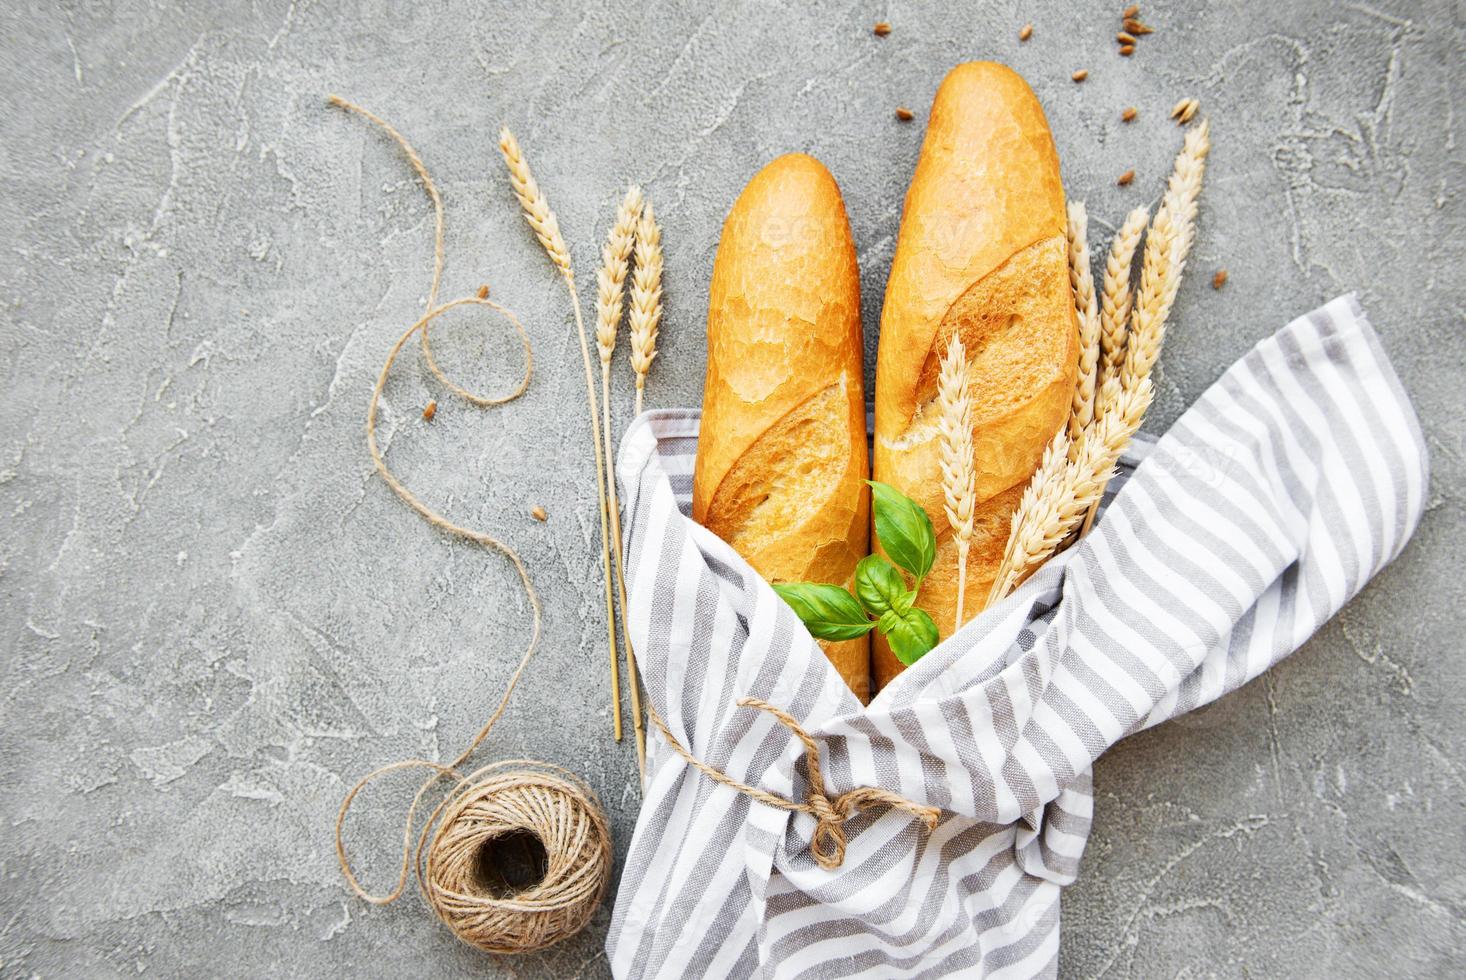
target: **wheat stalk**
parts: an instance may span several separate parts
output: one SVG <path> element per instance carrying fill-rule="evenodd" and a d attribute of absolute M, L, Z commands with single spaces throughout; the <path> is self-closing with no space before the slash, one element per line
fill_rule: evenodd
<path fill-rule="evenodd" d="M 635 414 L 641 414 L 646 376 L 657 353 L 656 344 L 662 311 L 662 270 L 661 231 L 656 222 L 651 202 L 647 201 L 637 228 L 635 251 L 636 268 L 632 276 L 629 343 L 631 347 L 630 358 L 636 381 Z"/>
<path fill-rule="evenodd" d="M 552 262 L 560 272 L 569 292 L 578 332 L 585 374 L 587 399 L 592 433 L 599 494 L 603 572 L 613 704 L 613 727 L 616 740 L 622 739 L 619 671 L 616 648 L 611 572 L 605 461 L 588 342 L 569 254 L 554 214 L 533 176 L 517 140 L 505 126 L 500 133 L 499 147 L 509 173 L 510 182 L 527 221 Z"/>
<path fill-rule="evenodd" d="M 1098 358 L 1100 351 L 1100 324 L 1087 237 L 1087 213 L 1083 202 L 1069 202 L 1066 229 L 1067 234 L 1070 281 L 1077 316 L 1079 343 L 1078 374 L 1069 423 L 1069 438 L 1073 444 L 1093 420 Z"/>
<path fill-rule="evenodd" d="M 608 465 L 614 459 L 610 401 L 610 365 L 624 308 L 625 283 L 637 228 L 643 208 L 641 190 L 633 184 L 626 192 L 602 250 L 602 265 L 598 272 L 596 343 L 601 365 L 601 400 L 604 452 Z M 617 485 L 613 473 L 608 473 L 609 511 L 616 583 L 638 764 L 643 786 L 645 782 L 645 745 L 635 659 L 629 633 Z"/>
<path fill-rule="evenodd" d="M 1134 302 L 1121 375 L 1126 387 L 1132 387 L 1142 378 L 1148 377 L 1160 353 L 1168 317 L 1178 292 L 1188 253 L 1194 238 L 1197 203 L 1209 148 L 1209 124 L 1205 121 L 1188 133 L 1182 150 L 1178 156 L 1165 193 L 1147 234 L 1143 254 L 1140 286 Z"/>
<path fill-rule="evenodd" d="M 957 547 L 958 582 L 954 632 L 961 627 L 963 621 L 968 552 L 973 532 L 975 487 L 972 403 L 968 381 L 966 352 L 959 335 L 954 332 L 947 351 L 940 363 L 938 393 L 942 483 L 945 502 L 945 515 L 954 535 Z"/>
<path fill-rule="evenodd" d="M 1062 429 L 1049 445 L 1012 518 L 1010 536 L 988 599 L 990 605 L 1007 595 L 1034 568 L 1056 551 L 1082 520 L 1084 531 L 1089 528 L 1118 458 L 1138 428 L 1155 394 L 1151 374 L 1164 338 L 1166 320 L 1175 300 L 1195 232 L 1197 204 L 1209 148 L 1209 127 L 1205 119 L 1186 138 L 1145 241 L 1139 290 L 1132 301 L 1128 294 L 1128 276 L 1144 211 L 1132 212 L 1113 245 L 1105 279 L 1106 312 L 1101 331 L 1107 360 L 1093 404 L 1093 419 L 1072 441 Z M 1083 309 L 1082 284 L 1071 261 L 1071 277 L 1077 309 Z M 1128 331 L 1121 328 L 1125 303 L 1132 302 Z M 1074 208 L 1070 208 L 1070 241 L 1074 243 Z"/>
<path fill-rule="evenodd" d="M 988 600 L 989 605 L 1001 600 L 1064 542 L 1102 495 L 1118 459 L 1141 422 L 1154 392 L 1148 377 L 1131 389 L 1114 382 L 1100 401 L 1100 413 L 1080 437 L 1072 452 L 1066 434 L 1061 430 L 1046 449 L 1044 457 L 1013 516 L 1009 540 Z"/>
<path fill-rule="evenodd" d="M 1133 301 L 1133 294 L 1131 282 L 1135 255 L 1149 218 L 1148 208 L 1142 206 L 1131 211 L 1111 243 L 1103 278 L 1100 313 L 1101 356 L 1098 381 L 1101 386 L 1110 378 L 1117 376 L 1124 358 L 1127 326 Z"/>

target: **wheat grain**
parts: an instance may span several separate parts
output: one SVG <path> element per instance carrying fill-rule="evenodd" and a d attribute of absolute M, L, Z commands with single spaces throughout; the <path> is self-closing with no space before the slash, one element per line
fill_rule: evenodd
<path fill-rule="evenodd" d="M 966 351 L 959 335 L 955 332 L 940 363 L 938 391 L 940 451 L 940 462 L 946 519 L 952 529 L 957 548 L 958 580 L 954 632 L 961 627 L 964 618 L 967 559 L 973 532 L 975 484 L 972 401 L 968 383 Z"/>
<path fill-rule="evenodd" d="M 1149 216 L 1147 208 L 1143 206 L 1135 209 L 1129 214 L 1112 241 L 1103 276 L 1100 313 L 1101 355 L 1098 378 L 1101 385 L 1106 380 L 1117 375 L 1123 360 L 1127 326 L 1133 299 L 1131 281 L 1135 253 L 1145 229 Z"/>
<path fill-rule="evenodd" d="M 1208 124 L 1204 120 L 1201 125 L 1189 131 L 1172 173 L 1165 193 L 1147 235 L 1143 253 L 1140 287 L 1134 302 L 1121 376 L 1127 387 L 1133 387 L 1141 377 L 1148 377 L 1161 350 L 1167 318 L 1175 300 L 1194 235 L 1197 202 L 1210 145 Z"/>
<path fill-rule="evenodd" d="M 662 311 L 662 276 L 663 266 L 660 229 L 656 222 L 652 204 L 648 199 L 637 227 L 635 251 L 635 270 L 632 276 L 630 320 L 630 358 L 636 381 L 635 414 L 641 414 L 646 377 L 657 353 L 656 346 Z"/>
<path fill-rule="evenodd" d="M 576 323 L 585 376 L 589 420 L 591 424 L 600 508 L 601 545 L 613 707 L 613 730 L 617 741 L 622 739 L 622 721 L 620 700 L 620 678 L 615 639 L 615 630 L 605 455 L 602 449 L 602 437 L 588 342 L 571 261 L 555 215 L 534 178 L 517 140 L 505 126 L 501 130 L 499 147 L 509 173 L 510 182 L 525 217 L 548 256 L 561 274 L 569 293 Z"/>
<path fill-rule="evenodd" d="M 1073 442 L 1093 420 L 1097 365 L 1100 347 L 1100 325 L 1087 238 L 1087 213 L 1083 202 L 1069 202 L 1067 231 L 1070 283 L 1077 316 L 1079 348 L 1077 381 L 1069 424 L 1069 437 Z"/>
<path fill-rule="evenodd" d="M 1178 101 L 1169 114 L 1171 118 L 1175 119 L 1179 125 L 1184 125 L 1192 119 L 1199 108 L 1199 103 L 1197 99 L 1188 97 Z"/>

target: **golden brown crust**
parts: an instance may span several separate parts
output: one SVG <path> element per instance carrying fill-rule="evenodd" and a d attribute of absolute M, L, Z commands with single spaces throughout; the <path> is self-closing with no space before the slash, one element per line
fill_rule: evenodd
<path fill-rule="evenodd" d="M 907 196 L 883 309 L 877 367 L 874 474 L 924 505 L 938 534 L 938 556 L 918 603 L 932 615 L 943 639 L 952 633 L 956 601 L 956 551 L 943 509 L 934 409 L 937 363 L 953 332 L 960 332 L 968 352 L 968 377 L 974 399 L 974 439 L 977 480 L 974 541 L 969 555 L 965 616 L 981 610 L 1006 541 L 1012 512 L 1048 441 L 1068 417 L 1075 380 L 1077 325 L 1068 285 L 1064 198 L 1057 155 L 1042 108 L 1024 80 L 1005 65 L 981 62 L 959 65 L 946 76 L 934 100 L 925 142 Z M 878 688 L 903 669 L 878 636 L 872 651 Z"/>
<path fill-rule="evenodd" d="M 849 585 L 856 562 L 868 552 L 869 515 L 858 264 L 839 188 L 825 167 L 807 155 L 791 154 L 774 160 L 755 175 L 728 213 L 715 259 L 709 301 L 707 374 L 694 480 L 693 517 L 731 544 L 767 581 L 813 581 Z M 865 702 L 869 696 L 869 644 L 863 639 L 821 645 L 850 687 Z"/>

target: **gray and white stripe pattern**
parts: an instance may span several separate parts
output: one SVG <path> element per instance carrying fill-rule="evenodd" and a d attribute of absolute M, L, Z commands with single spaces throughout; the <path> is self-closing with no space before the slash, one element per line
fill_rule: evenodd
<path fill-rule="evenodd" d="M 1053 976 L 1058 965 L 1060 889 L 1075 878 L 1091 824 L 1091 763 L 1117 739 L 1212 701 L 1243 684 L 1298 647 L 1403 547 L 1422 513 L 1427 456 L 1415 415 L 1355 297 L 1345 296 L 1287 326 L 1236 363 L 1158 442 L 1134 445 L 1102 519 L 1085 539 L 920 661 L 862 709 L 795 616 L 731 548 L 687 517 L 698 420 L 691 410 L 648 413 L 626 434 L 617 469 L 624 489 L 630 631 L 650 699 L 673 733 L 695 755 L 741 781 L 799 800 L 806 792 L 798 740 L 767 714 L 733 705 L 747 694 L 788 709 L 822 745 L 829 792 L 874 784 L 942 810 L 942 822 L 930 834 L 901 812 L 873 811 L 850 820 L 845 863 L 831 872 L 817 867 L 808 850 L 814 819 L 760 804 L 695 772 L 656 735 L 649 735 L 648 787 L 619 889 L 607 950 L 616 977 Z"/>

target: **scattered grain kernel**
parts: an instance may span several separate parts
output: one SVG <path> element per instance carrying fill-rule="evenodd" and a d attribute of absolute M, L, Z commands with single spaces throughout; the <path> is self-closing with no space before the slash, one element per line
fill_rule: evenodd
<path fill-rule="evenodd" d="M 487 299 L 490 292 L 488 284 L 482 284 L 477 291 L 477 298 L 482 299 Z"/>
<path fill-rule="evenodd" d="M 911 121 L 914 117 L 914 113 L 909 108 L 902 106 L 898 106 L 895 111 L 896 118 L 901 121 Z"/>
<path fill-rule="evenodd" d="M 1134 45 L 1124 44 L 1119 47 L 1119 53 L 1125 57 L 1129 57 L 1133 55 L 1135 49 Z"/>
<path fill-rule="evenodd" d="M 1071 76 L 1072 80 L 1077 83 L 1081 83 L 1087 79 L 1088 75 L 1087 69 L 1081 69 L 1074 72 Z"/>
<path fill-rule="evenodd" d="M 537 504 L 531 510 L 531 516 L 536 520 L 542 522 L 547 521 L 547 514 L 544 508 Z"/>
<path fill-rule="evenodd" d="M 1228 277 L 1228 273 L 1226 269 L 1220 269 L 1214 275 L 1212 281 L 1212 289 L 1219 290 L 1226 284 Z"/>
<path fill-rule="evenodd" d="M 1122 18 L 1127 19 L 1138 17 L 1139 9 L 1138 5 L 1132 4 L 1124 9 L 1122 13 Z"/>
<path fill-rule="evenodd" d="M 1154 33 L 1154 29 L 1137 19 L 1130 18 L 1123 22 L 1124 31 L 1136 36 L 1140 36 Z"/>
<path fill-rule="evenodd" d="M 890 34 L 892 29 L 888 22 L 881 21 L 876 23 L 873 28 L 873 33 L 877 36 L 884 37 Z"/>
<path fill-rule="evenodd" d="M 1128 107 L 1122 111 L 1122 121 L 1126 123 L 1132 122 L 1137 116 L 1137 110 L 1133 107 Z"/>
<path fill-rule="evenodd" d="M 1135 36 L 1123 31 L 1116 33 L 1116 40 L 1122 44 L 1133 45 L 1136 41 Z"/>
<path fill-rule="evenodd" d="M 1030 23 L 1023 26 L 1018 34 L 1020 42 L 1025 42 L 1030 39 L 1033 33 L 1033 25 Z"/>
<path fill-rule="evenodd" d="M 423 420 L 429 422 L 434 418 L 437 410 L 437 404 L 436 400 L 430 400 L 425 407 L 422 413 Z"/>
<path fill-rule="evenodd" d="M 1182 126 L 1191 120 L 1199 109 L 1199 101 L 1193 98 L 1183 98 L 1174 106 L 1169 115 Z"/>
<path fill-rule="evenodd" d="M 1127 186 L 1132 182 L 1135 176 L 1135 171 L 1132 169 L 1121 174 L 1117 180 L 1117 184 L 1121 186 Z"/>

